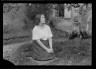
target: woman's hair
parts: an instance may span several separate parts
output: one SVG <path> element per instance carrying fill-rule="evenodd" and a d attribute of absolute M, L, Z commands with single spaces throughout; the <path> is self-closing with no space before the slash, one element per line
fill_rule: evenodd
<path fill-rule="evenodd" d="M 40 21 L 42 15 L 45 15 L 41 13 L 42 14 L 37 14 L 35 18 L 35 25 L 39 25 Z"/>

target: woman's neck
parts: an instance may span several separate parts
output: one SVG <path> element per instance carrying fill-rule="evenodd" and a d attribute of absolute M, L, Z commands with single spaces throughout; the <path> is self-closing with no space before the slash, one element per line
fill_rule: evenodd
<path fill-rule="evenodd" d="M 44 28 L 45 24 L 40 24 L 38 25 L 40 28 Z"/>

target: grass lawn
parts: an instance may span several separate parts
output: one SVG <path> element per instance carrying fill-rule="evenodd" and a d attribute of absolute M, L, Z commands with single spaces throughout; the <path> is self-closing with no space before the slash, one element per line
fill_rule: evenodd
<path fill-rule="evenodd" d="M 91 65 L 91 46 L 92 48 L 91 40 L 93 39 L 90 39 L 82 40 L 77 38 L 73 40 L 59 41 L 55 41 L 53 47 L 55 56 L 58 58 L 60 59 L 58 60 L 54 60 L 56 61 L 51 62 L 48 64 L 46 65 Z M 14 51 L 16 52 L 10 55 L 12 56 L 8 56 L 4 57 L 3 58 L 8 60 L 12 62 L 17 65 L 39 65 L 34 61 L 29 59 L 28 57 L 31 57 L 32 54 L 31 53 L 32 51 L 31 50 L 32 44 L 26 44 L 21 46 L 16 50 L 18 51 Z"/>

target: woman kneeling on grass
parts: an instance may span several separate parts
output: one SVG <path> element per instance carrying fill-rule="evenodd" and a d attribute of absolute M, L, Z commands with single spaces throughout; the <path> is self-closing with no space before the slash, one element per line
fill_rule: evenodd
<path fill-rule="evenodd" d="M 44 61 L 51 60 L 55 58 L 53 51 L 52 44 L 52 35 L 53 37 L 51 30 L 49 26 L 44 23 L 46 23 L 45 20 L 45 16 L 43 14 L 40 14 L 36 15 L 36 21 L 35 19 L 36 23 L 36 24 L 32 31 L 32 33 L 33 47 L 32 46 L 33 50 L 32 55 L 33 53 L 32 58 L 39 61 Z"/>

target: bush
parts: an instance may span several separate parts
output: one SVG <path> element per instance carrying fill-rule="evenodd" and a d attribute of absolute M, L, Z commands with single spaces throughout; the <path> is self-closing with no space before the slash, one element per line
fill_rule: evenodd
<path fill-rule="evenodd" d="M 22 29 L 11 27 L 10 25 L 6 25 L 4 26 L 3 27 L 3 34 L 7 34 L 12 33 L 20 32 Z"/>
<path fill-rule="evenodd" d="M 8 33 L 8 26 L 4 25 L 3 28 L 3 34 Z"/>
<path fill-rule="evenodd" d="M 61 20 L 59 19 L 61 19 L 60 17 L 57 21 L 57 18 L 54 18 L 51 20 L 50 21 L 48 24 L 50 27 L 55 38 L 56 37 L 60 37 L 67 38 L 69 35 L 70 34 L 66 31 L 58 30 L 56 27 L 56 23 L 60 22 Z M 58 22 L 58 20 L 59 20 L 59 21 Z"/>
<path fill-rule="evenodd" d="M 30 7 L 28 3 L 26 6 L 27 6 L 27 13 L 26 13 L 28 18 L 32 20 L 34 20 L 35 16 L 38 14 L 43 13 L 46 17 L 48 21 L 49 18 L 50 13 L 51 15 L 52 9 L 51 11 L 52 5 L 53 4 L 31 4 L 31 5 Z"/>
<path fill-rule="evenodd" d="M 4 25 L 3 28 L 3 34 L 7 34 L 13 32 L 14 31 L 15 33 L 15 30 L 10 28 L 10 26 L 8 25 Z"/>
<path fill-rule="evenodd" d="M 54 33 L 54 37 L 56 35 L 59 37 L 67 38 L 69 34 L 67 33 L 69 32 L 58 30 Z"/>

